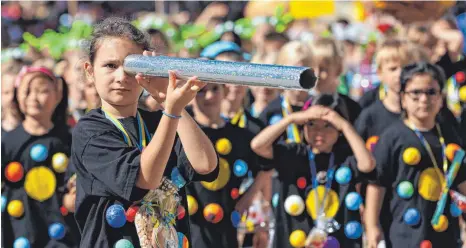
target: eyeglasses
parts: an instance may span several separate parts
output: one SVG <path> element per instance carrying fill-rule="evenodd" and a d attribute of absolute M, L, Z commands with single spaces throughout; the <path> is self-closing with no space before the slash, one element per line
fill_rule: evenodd
<path fill-rule="evenodd" d="M 433 97 L 439 95 L 440 91 L 436 89 L 432 88 L 424 90 L 417 89 L 409 91 L 403 92 L 409 95 L 408 96 L 414 100 L 419 100 L 419 98 L 423 95 L 425 95 L 427 97 Z"/>

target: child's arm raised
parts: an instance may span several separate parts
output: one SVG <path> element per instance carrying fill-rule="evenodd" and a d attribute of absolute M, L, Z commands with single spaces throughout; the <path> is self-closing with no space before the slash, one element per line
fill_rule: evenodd
<path fill-rule="evenodd" d="M 366 149 L 364 141 L 362 139 L 350 123 L 343 118 L 337 113 L 334 110 L 327 108 L 327 112 L 323 115 L 322 119 L 332 124 L 336 128 L 343 133 L 351 148 L 357 161 L 357 166 L 359 170 L 364 173 L 368 173 L 374 170 L 375 166 L 375 160 L 371 153 Z"/>

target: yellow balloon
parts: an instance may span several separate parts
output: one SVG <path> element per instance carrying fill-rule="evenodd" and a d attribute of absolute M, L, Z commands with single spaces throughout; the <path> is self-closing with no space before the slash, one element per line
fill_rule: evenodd
<path fill-rule="evenodd" d="M 189 195 L 187 195 L 188 212 L 190 216 L 191 215 L 192 215 L 196 213 L 198 209 L 198 204 L 196 200 L 193 196 Z"/>
<path fill-rule="evenodd" d="M 441 215 L 437 224 L 438 225 L 433 225 L 433 229 L 437 232 L 444 232 L 448 227 L 449 222 L 447 217 L 445 215 Z"/>
<path fill-rule="evenodd" d="M 226 138 L 222 138 L 217 141 L 215 146 L 218 153 L 222 155 L 227 155 L 231 152 L 232 148 L 232 146 L 231 142 L 227 139 Z"/>
<path fill-rule="evenodd" d="M 315 220 L 316 220 L 320 207 L 322 204 L 325 192 L 325 186 L 320 185 L 316 188 L 309 192 L 306 199 L 306 207 L 309 215 Z M 333 218 L 336 214 L 338 210 L 340 205 L 338 195 L 333 189 L 329 189 L 324 205 L 324 213 L 327 218 Z M 315 200 L 316 191 L 318 196 L 318 204 Z"/>
<path fill-rule="evenodd" d="M 63 153 L 57 153 L 53 155 L 52 160 L 52 165 L 54 169 L 57 173 L 61 173 L 65 172 L 68 166 L 68 157 Z"/>
<path fill-rule="evenodd" d="M 444 180 L 443 174 L 440 169 L 431 167 L 424 170 L 421 174 L 419 178 L 418 185 L 418 191 L 421 196 L 426 200 L 433 201 L 437 201 L 440 199 L 442 188 L 445 183 L 445 178 Z"/>
<path fill-rule="evenodd" d="M 41 202 L 46 200 L 53 196 L 55 192 L 56 186 L 56 178 L 54 173 L 48 168 L 44 166 L 40 166 L 31 169 L 27 174 L 25 180 L 24 187 L 26 192 L 31 198 Z"/>
<path fill-rule="evenodd" d="M 459 97 L 462 102 L 466 102 L 466 86 L 462 86 L 459 90 Z"/>
<path fill-rule="evenodd" d="M 201 184 L 207 189 L 212 191 L 216 191 L 222 189 L 228 182 L 230 178 L 231 170 L 230 172 L 230 167 L 228 161 L 220 157 L 219 162 L 219 172 L 218 176 L 215 180 L 211 182 L 201 181 Z"/>
<path fill-rule="evenodd" d="M 416 165 L 420 162 L 421 158 L 421 155 L 418 149 L 413 147 L 408 147 L 403 153 L 403 161 L 408 165 Z"/>
<path fill-rule="evenodd" d="M 296 230 L 292 232 L 289 238 L 289 241 L 292 246 L 296 248 L 304 247 L 305 245 L 306 234 L 304 231 L 300 230 Z"/>
<path fill-rule="evenodd" d="M 21 217 L 24 213 L 24 208 L 23 203 L 19 200 L 13 200 L 8 204 L 7 209 L 8 213 L 12 216 L 16 218 L 17 218 Z"/>

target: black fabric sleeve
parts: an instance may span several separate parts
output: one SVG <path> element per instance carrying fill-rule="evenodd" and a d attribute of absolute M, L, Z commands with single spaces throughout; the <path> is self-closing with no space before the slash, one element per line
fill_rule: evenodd
<path fill-rule="evenodd" d="M 108 193 L 125 199 L 130 201 L 132 192 L 135 187 L 140 168 L 140 151 L 135 147 L 129 147 L 121 138 L 121 134 L 114 131 L 108 131 L 103 134 L 91 137 L 85 146 L 81 156 L 81 160 L 86 170 L 97 180 L 106 186 Z"/>
<path fill-rule="evenodd" d="M 390 133 L 385 132 L 380 138 L 375 147 L 373 156 L 374 155 L 376 162 L 376 178 L 373 180 L 371 180 L 371 183 L 376 184 L 383 187 L 391 187 L 392 182 L 394 182 L 396 174 L 394 173 L 397 169 L 398 166 L 396 162 L 399 158 L 399 154 L 393 151 L 397 148 L 395 148 L 394 143 L 389 137 Z"/>
<path fill-rule="evenodd" d="M 354 128 L 364 141 L 365 141 L 369 138 L 368 129 L 368 128 L 371 124 L 366 111 L 363 111 L 356 120 L 354 124 Z"/>

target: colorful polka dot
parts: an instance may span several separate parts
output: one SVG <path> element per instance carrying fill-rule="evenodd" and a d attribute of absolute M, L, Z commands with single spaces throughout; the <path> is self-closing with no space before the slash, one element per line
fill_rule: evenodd
<path fill-rule="evenodd" d="M 463 87 L 460 87 L 458 92 L 459 98 L 461 102 L 466 102 L 466 86 L 461 86 Z"/>
<path fill-rule="evenodd" d="M 189 242 L 188 238 L 182 233 L 180 232 L 176 233 L 178 234 L 178 238 L 179 248 L 189 248 Z"/>
<path fill-rule="evenodd" d="M 408 181 L 402 181 L 397 187 L 397 194 L 398 194 L 400 198 L 407 199 L 411 198 L 414 192 L 414 189 L 412 183 Z"/>
<path fill-rule="evenodd" d="M 66 216 L 70 213 L 69 212 L 66 208 L 67 207 L 61 206 L 60 209 L 60 213 L 63 215 L 61 216 Z"/>
<path fill-rule="evenodd" d="M 33 161 L 38 162 L 42 162 L 46 160 L 48 156 L 48 151 L 46 147 L 42 144 L 37 144 L 33 146 L 30 151 L 30 155 Z"/>
<path fill-rule="evenodd" d="M 49 226 L 48 231 L 49 236 L 51 239 L 60 240 L 63 238 L 64 238 L 66 231 L 65 233 L 65 228 L 63 224 L 59 223 L 54 223 Z"/>
<path fill-rule="evenodd" d="M 207 221 L 212 223 L 214 224 L 218 223 L 223 219 L 223 215 L 224 215 L 222 207 L 219 204 L 215 203 L 211 203 L 207 205 L 206 205 L 203 212 L 204 216 Z"/>
<path fill-rule="evenodd" d="M 284 206 L 285 210 L 289 215 L 294 216 L 298 216 L 302 214 L 305 208 L 304 202 L 302 198 L 300 196 L 296 195 L 292 195 L 287 197 L 284 203 Z"/>
<path fill-rule="evenodd" d="M 350 239 L 357 239 L 361 237 L 363 229 L 360 223 L 356 221 L 350 221 L 345 225 L 344 230 L 345 235 Z"/>
<path fill-rule="evenodd" d="M 236 229 L 241 221 L 241 216 L 239 212 L 235 210 L 234 210 L 231 215 L 232 226 L 233 225 Z"/>
<path fill-rule="evenodd" d="M 440 169 L 431 167 L 424 170 L 421 174 L 419 178 L 418 185 L 418 191 L 421 196 L 426 200 L 433 201 L 438 201 L 441 195 L 442 185 L 444 185 L 445 181 L 443 174 Z"/>
<path fill-rule="evenodd" d="M 119 240 L 115 243 L 114 248 L 134 248 L 133 244 L 128 240 L 124 239 L 121 239 Z"/>
<path fill-rule="evenodd" d="M 414 147 L 410 147 L 406 149 L 405 149 L 403 153 L 403 161 L 408 165 L 416 165 L 420 162 L 421 158 L 421 155 L 418 149 Z"/>
<path fill-rule="evenodd" d="M 54 195 L 56 188 L 56 176 L 52 170 L 44 166 L 40 166 L 30 169 L 26 175 L 24 184 L 24 188 L 29 197 L 35 200 L 42 202 L 49 199 Z"/>
<path fill-rule="evenodd" d="M 178 220 L 180 220 L 184 218 L 186 213 L 186 212 L 185 208 L 181 205 L 179 205 L 177 209 L 177 216 Z"/>
<path fill-rule="evenodd" d="M 20 181 L 23 177 L 24 173 L 23 166 L 18 162 L 12 162 L 8 164 L 5 169 L 5 176 L 8 181 L 12 182 L 16 182 Z"/>
<path fill-rule="evenodd" d="M 111 227 L 116 228 L 120 228 L 126 224 L 126 217 L 124 208 L 120 205 L 116 204 L 114 204 L 107 209 L 106 214 L 106 218 L 107 222 Z"/>
<path fill-rule="evenodd" d="M 407 210 L 403 216 L 403 219 L 406 224 L 412 226 L 418 225 L 421 219 L 421 218 L 420 214 L 418 210 L 413 208 L 411 208 Z"/>
<path fill-rule="evenodd" d="M 296 183 L 298 188 L 301 189 L 305 189 L 307 185 L 307 181 L 305 177 L 301 177 L 297 179 L 297 183 Z"/>
<path fill-rule="evenodd" d="M 333 218 L 336 214 L 339 208 L 340 204 L 338 194 L 332 189 L 328 190 L 328 194 L 326 198 L 325 197 L 325 202 L 323 203 L 326 190 L 324 186 L 320 185 L 315 189 L 311 190 L 308 194 L 306 198 L 306 208 L 310 216 L 315 220 L 318 214 L 317 211 L 316 206 L 321 206 L 324 204 L 324 213 L 327 218 Z M 318 202 L 315 203 L 316 199 L 315 195 L 317 190 L 317 196 Z"/>
<path fill-rule="evenodd" d="M 460 71 L 455 74 L 455 78 L 457 82 L 457 83 L 461 84 L 465 82 L 465 77 L 466 77 L 464 72 L 462 71 Z"/>
<path fill-rule="evenodd" d="M 348 209 L 354 211 L 359 210 L 359 208 L 362 203 L 362 197 L 356 192 L 351 192 L 347 194 L 345 198 L 345 204 Z"/>
<path fill-rule="evenodd" d="M 28 239 L 24 237 L 20 237 L 16 239 L 13 244 L 13 248 L 30 248 L 30 243 Z"/>
<path fill-rule="evenodd" d="M 437 232 L 445 232 L 443 231 L 447 230 L 449 223 L 448 219 L 445 215 L 441 215 L 437 224 L 432 225 L 433 229 Z"/>
<path fill-rule="evenodd" d="M 234 162 L 233 169 L 234 174 L 238 177 L 241 177 L 245 175 L 248 171 L 248 166 L 246 162 L 243 160 L 239 159 Z"/>
<path fill-rule="evenodd" d="M 306 238 L 306 234 L 304 231 L 300 230 L 295 230 L 290 234 L 289 241 L 292 247 L 299 248 L 304 247 Z"/>
<path fill-rule="evenodd" d="M 272 205 L 275 209 L 278 205 L 279 201 L 279 195 L 278 193 L 274 193 L 274 195 L 272 197 Z"/>
<path fill-rule="evenodd" d="M 346 166 L 342 166 L 336 171 L 335 176 L 335 180 L 340 184 L 347 184 L 351 181 L 352 175 L 351 169 Z"/>
<path fill-rule="evenodd" d="M 6 208 L 7 204 L 7 200 L 6 196 L 2 195 L 1 200 L 1 212 L 4 212 Z"/>
<path fill-rule="evenodd" d="M 366 142 L 366 147 L 369 151 L 374 152 L 375 145 L 376 145 L 379 139 L 379 137 L 377 136 L 372 136 L 368 138 Z"/>
<path fill-rule="evenodd" d="M 130 206 L 126 211 L 125 213 L 126 219 L 129 222 L 134 222 L 135 217 L 139 209 L 139 207 L 137 206 Z"/>
<path fill-rule="evenodd" d="M 225 159 L 221 158 L 219 160 L 219 173 L 217 177 L 214 181 L 210 182 L 208 182 L 202 181 L 201 184 L 207 189 L 212 191 L 216 191 L 221 189 L 224 188 L 230 179 L 231 173 L 229 164 Z"/>
<path fill-rule="evenodd" d="M 456 203 L 452 202 L 450 205 L 450 212 L 453 217 L 458 217 L 462 215 L 462 210 L 458 207 Z"/>
<path fill-rule="evenodd" d="M 225 138 L 222 138 L 217 141 L 215 146 L 218 153 L 222 155 L 227 155 L 231 152 L 232 148 L 232 144 L 231 144 L 230 140 L 229 140 Z"/>
<path fill-rule="evenodd" d="M 432 243 L 428 240 L 423 240 L 420 245 L 420 248 L 432 248 Z"/>
<path fill-rule="evenodd" d="M 332 236 L 328 236 L 327 239 L 326 243 L 325 243 L 323 248 L 340 248 L 340 244 L 338 240 L 334 237 Z"/>
<path fill-rule="evenodd" d="M 189 215 L 192 215 L 196 213 L 198 209 L 198 205 L 197 201 L 193 196 L 189 195 L 187 197 L 188 211 Z"/>
<path fill-rule="evenodd" d="M 7 211 L 9 215 L 16 218 L 20 218 L 24 213 L 24 207 L 23 203 L 19 200 L 13 200 L 11 201 L 10 201 L 7 207 Z"/>
<path fill-rule="evenodd" d="M 66 170 L 68 166 L 68 157 L 63 153 L 57 153 L 52 156 L 52 166 L 54 170 L 58 173 L 64 173 Z"/>
<path fill-rule="evenodd" d="M 171 180 L 179 189 L 183 187 L 186 183 L 186 181 L 180 173 L 178 168 L 176 167 L 174 167 L 171 173 Z"/>
<path fill-rule="evenodd" d="M 230 194 L 232 198 L 232 199 L 236 200 L 239 196 L 239 190 L 237 188 L 233 188 L 230 193 Z"/>
<path fill-rule="evenodd" d="M 453 161 L 455 155 L 458 150 L 461 150 L 461 147 L 458 145 L 454 143 L 451 143 L 447 145 L 445 151 L 447 158 L 451 161 Z"/>

